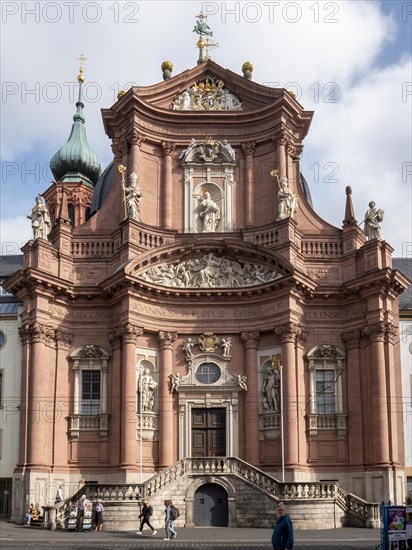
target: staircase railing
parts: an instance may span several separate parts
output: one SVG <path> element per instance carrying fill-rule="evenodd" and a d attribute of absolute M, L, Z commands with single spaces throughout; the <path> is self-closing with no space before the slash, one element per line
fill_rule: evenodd
<path fill-rule="evenodd" d="M 59 507 L 54 506 L 49 508 L 56 508 L 56 520 L 57 526 L 63 527 L 69 512 L 69 505 L 72 500 L 78 500 L 83 493 L 92 501 L 98 498 L 103 501 L 116 502 L 140 502 L 145 498 L 150 498 L 182 478 L 203 475 L 217 476 L 224 475 L 236 475 L 244 481 L 251 484 L 271 498 L 296 504 L 300 501 L 333 501 L 345 512 L 351 525 L 357 526 L 376 527 L 379 523 L 379 504 L 368 502 L 347 491 L 338 481 L 296 482 L 282 482 L 265 472 L 236 457 L 204 457 L 200 458 L 185 458 L 156 474 L 141 484 L 87 484 L 69 499 L 65 500 Z"/>

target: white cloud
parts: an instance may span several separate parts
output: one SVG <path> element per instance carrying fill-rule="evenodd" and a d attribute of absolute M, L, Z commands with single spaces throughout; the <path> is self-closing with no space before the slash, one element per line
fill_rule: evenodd
<path fill-rule="evenodd" d="M 1 255 L 8 255 L 21 254 L 20 249 L 27 241 L 33 237 L 30 221 L 24 216 L 19 216 L 15 218 L 6 218 L 1 220 Z"/>
<path fill-rule="evenodd" d="M 281 86 L 295 81 L 302 94 L 300 101 L 306 109 L 316 109 L 311 132 L 306 140 L 302 164 L 309 183 L 313 177 L 313 163 L 319 163 L 321 182 L 312 184 L 311 189 L 316 210 L 329 221 L 340 227 L 344 210 L 344 187 L 351 184 L 359 222 L 371 198 L 387 212 L 382 227 L 383 237 L 396 246 L 399 255 L 402 241 L 410 239 L 410 182 L 402 183 L 402 163 L 410 161 L 410 102 L 402 103 L 401 82 L 410 81 L 410 58 L 405 57 L 390 67 L 378 67 L 377 58 L 395 38 L 402 22 L 382 12 L 380 3 L 372 1 L 314 2 L 299 2 L 300 14 L 294 10 L 292 2 L 211 2 L 98 2 L 101 8 L 100 19 L 94 23 L 85 21 L 97 17 L 91 6 L 83 15 L 84 3 L 73 11 L 71 24 L 67 4 L 62 2 L 62 17 L 55 23 L 47 22 L 57 16 L 50 3 L 9 3 L 19 7 L 19 13 L 7 17 L 2 40 L 2 71 L 7 93 L 15 86 L 16 94 L 7 94 L 2 105 L 2 158 L 11 161 L 40 147 L 50 150 L 50 156 L 67 140 L 74 111 L 74 102 L 69 96 L 68 82 L 75 82 L 78 68 L 77 57 L 83 52 L 87 58 L 85 73 L 90 92 L 101 90 L 99 102 L 86 101 L 85 115 L 89 142 L 99 155 L 103 165 L 111 158 L 110 143 L 104 132 L 99 109 L 114 103 L 117 90 L 130 81 L 147 86 L 161 80 L 161 62 L 167 58 L 174 62 L 174 75 L 197 64 L 196 36 L 193 32 L 194 16 L 202 8 L 210 13 L 208 21 L 220 46 L 212 55 L 216 62 L 236 72 L 247 59 L 255 65 L 254 80 L 262 83 L 279 82 Z M 23 23 L 23 7 L 35 5 L 50 6 L 45 13 L 40 12 L 38 23 L 28 13 Z M 331 171 L 321 169 L 327 162 L 339 165 L 338 183 L 327 183 L 322 180 Z M 325 94 L 338 89 L 338 103 L 327 103 Z M 53 93 L 60 88 L 60 101 L 52 102 Z M 26 92 L 35 89 L 35 95 Z"/>

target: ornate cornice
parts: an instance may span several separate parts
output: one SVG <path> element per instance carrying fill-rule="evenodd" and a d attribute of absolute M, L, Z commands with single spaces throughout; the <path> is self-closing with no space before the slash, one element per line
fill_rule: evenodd
<path fill-rule="evenodd" d="M 244 346 L 244 349 L 257 349 L 258 343 L 260 338 L 260 334 L 259 331 L 250 331 L 246 332 L 242 332 L 241 334 L 241 338 L 243 342 Z"/>
<path fill-rule="evenodd" d="M 168 349 L 172 350 L 173 348 L 173 343 L 177 338 L 177 332 L 159 331 L 158 336 L 159 341 L 161 350 L 162 349 Z"/>

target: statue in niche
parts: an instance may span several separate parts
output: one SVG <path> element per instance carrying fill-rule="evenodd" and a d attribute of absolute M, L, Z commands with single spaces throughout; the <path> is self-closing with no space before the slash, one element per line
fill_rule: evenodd
<path fill-rule="evenodd" d="M 31 220 L 31 223 L 33 231 L 33 239 L 46 239 L 51 229 L 51 222 L 49 213 L 47 207 L 43 205 L 41 197 L 37 195 L 36 199 L 36 203 L 27 217 Z"/>
<path fill-rule="evenodd" d="M 143 193 L 141 189 L 138 185 L 139 177 L 134 171 L 130 176 L 130 184 L 127 188 L 122 181 L 122 188 L 124 196 L 124 201 L 126 208 L 126 214 L 128 218 L 140 221 L 140 201 Z"/>
<path fill-rule="evenodd" d="M 175 373 L 177 374 L 173 374 L 169 375 L 170 385 L 170 392 L 172 393 L 177 390 L 181 382 L 181 377 L 179 373 Z"/>
<path fill-rule="evenodd" d="M 138 388 L 140 395 L 142 410 L 145 411 L 153 411 L 154 407 L 155 392 L 158 386 L 158 384 L 153 378 L 150 373 L 150 368 L 143 368 L 140 373 L 138 381 Z"/>
<path fill-rule="evenodd" d="M 223 349 L 223 356 L 226 357 L 230 357 L 230 349 L 232 345 L 232 341 L 230 337 L 226 338 L 222 338 L 221 341 L 221 345 Z"/>
<path fill-rule="evenodd" d="M 272 369 L 267 373 L 263 383 L 263 389 L 262 391 L 264 396 L 263 405 L 264 411 L 279 412 L 280 408 L 280 377 L 279 373 L 277 369 Z"/>
<path fill-rule="evenodd" d="M 212 199 L 210 193 L 206 191 L 203 196 L 199 195 L 196 196 L 197 200 L 201 201 L 200 205 L 202 209 L 198 215 L 202 218 L 203 226 L 202 232 L 216 232 L 217 227 L 220 219 L 220 209 L 218 205 Z"/>
<path fill-rule="evenodd" d="M 292 217 L 297 210 L 297 196 L 291 192 L 288 186 L 288 180 L 285 176 L 281 176 L 279 180 L 278 204 L 278 215 L 276 221 Z"/>
<path fill-rule="evenodd" d="M 384 211 L 380 209 L 377 209 L 374 201 L 369 202 L 369 208 L 365 214 L 364 221 L 364 232 L 368 240 L 377 239 L 381 239 L 380 228 L 379 224 L 383 219 L 384 215 Z"/>
<path fill-rule="evenodd" d="M 194 356 L 193 353 L 192 349 L 195 345 L 196 343 L 189 337 L 186 342 L 185 341 L 182 345 L 183 352 L 184 350 L 186 353 L 186 357 L 191 358 Z"/>
<path fill-rule="evenodd" d="M 239 374 L 236 374 L 235 377 L 240 388 L 246 391 L 248 391 L 247 382 L 247 376 Z"/>

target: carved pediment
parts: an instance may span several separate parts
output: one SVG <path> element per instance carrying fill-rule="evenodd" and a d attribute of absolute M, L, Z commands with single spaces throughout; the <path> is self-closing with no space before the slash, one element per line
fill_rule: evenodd
<path fill-rule="evenodd" d="M 186 89 L 175 98 L 172 104 L 172 109 L 186 111 L 190 110 L 201 111 L 224 111 L 243 110 L 242 103 L 237 97 L 226 88 L 223 81 L 214 77 L 205 77 L 205 78 Z"/>
<path fill-rule="evenodd" d="M 237 288 L 261 285 L 275 280 L 283 276 L 279 272 L 264 266 L 255 263 L 247 262 L 242 263 L 225 258 L 220 258 L 211 253 L 197 258 L 154 266 L 139 274 L 138 278 L 164 287 L 185 288 Z"/>

